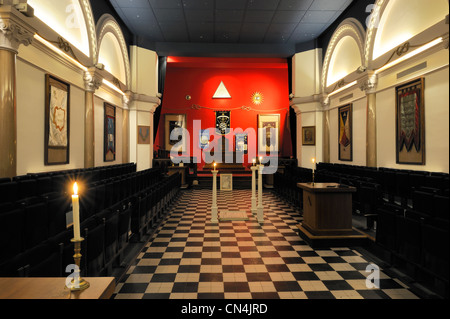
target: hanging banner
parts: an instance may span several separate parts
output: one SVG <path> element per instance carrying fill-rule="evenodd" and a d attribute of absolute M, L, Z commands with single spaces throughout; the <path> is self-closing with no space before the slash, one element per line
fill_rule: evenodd
<path fill-rule="evenodd" d="M 230 127 L 231 129 L 230 122 L 230 116 L 231 112 L 229 111 L 216 111 L 216 133 L 222 135 L 226 135 L 230 133 Z"/>

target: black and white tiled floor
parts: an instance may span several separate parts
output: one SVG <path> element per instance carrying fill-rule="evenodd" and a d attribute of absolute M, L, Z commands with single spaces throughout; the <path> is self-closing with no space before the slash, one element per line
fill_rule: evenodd
<path fill-rule="evenodd" d="M 248 221 L 223 221 L 213 225 L 210 221 L 211 190 L 185 190 L 181 195 L 157 230 L 152 238 L 142 251 L 135 263 L 117 286 L 113 298 L 120 299 L 315 299 L 418 299 L 398 278 L 392 278 L 380 271 L 380 289 L 367 287 L 366 280 L 370 273 L 365 270 L 370 263 L 368 259 L 355 249 L 344 247 L 314 250 L 303 241 L 296 232 L 301 216 L 299 212 L 270 192 L 264 192 L 265 222 L 260 225 L 250 213 L 250 203 L 251 191 L 241 190 L 218 192 L 218 202 L 219 210 L 248 210 Z"/>

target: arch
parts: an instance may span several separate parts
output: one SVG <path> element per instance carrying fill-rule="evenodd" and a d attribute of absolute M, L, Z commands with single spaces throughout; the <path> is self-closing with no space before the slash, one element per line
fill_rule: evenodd
<path fill-rule="evenodd" d="M 96 61 L 97 47 L 97 40 L 95 30 L 95 23 L 91 6 L 89 0 L 60 0 L 56 1 L 50 0 L 28 0 L 28 3 L 34 8 L 35 16 L 81 52 L 93 61 Z"/>
<path fill-rule="evenodd" d="M 365 62 L 368 66 L 375 60 L 390 52 L 419 34 L 445 19 L 448 14 L 448 0 L 434 0 L 431 6 L 428 1 L 414 0 L 378 0 L 375 5 L 371 17 L 368 28 L 365 46 Z"/>
<path fill-rule="evenodd" d="M 104 64 L 105 70 L 121 82 L 128 87 L 130 87 L 131 82 L 131 70 L 129 56 L 124 36 L 120 27 L 114 17 L 109 14 L 104 14 L 99 20 L 97 26 L 98 52 L 97 51 L 98 63 Z"/>
<path fill-rule="evenodd" d="M 364 47 L 365 33 L 364 28 L 360 22 L 353 18 L 350 18 L 343 21 L 337 28 L 330 41 L 324 60 L 322 72 L 322 86 L 324 91 L 329 87 L 345 78 L 347 76 L 358 71 L 362 67 L 364 67 Z"/>

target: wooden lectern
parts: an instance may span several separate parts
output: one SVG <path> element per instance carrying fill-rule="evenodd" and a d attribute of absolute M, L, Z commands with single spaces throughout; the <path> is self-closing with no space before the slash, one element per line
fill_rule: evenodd
<path fill-rule="evenodd" d="M 334 183 L 298 183 L 297 186 L 303 190 L 303 222 L 298 226 L 301 237 L 307 241 L 311 246 L 320 247 L 345 244 L 356 245 L 361 244 L 361 239 L 368 239 L 365 235 L 356 230 L 352 226 L 352 193 L 356 192 L 356 188 Z"/>

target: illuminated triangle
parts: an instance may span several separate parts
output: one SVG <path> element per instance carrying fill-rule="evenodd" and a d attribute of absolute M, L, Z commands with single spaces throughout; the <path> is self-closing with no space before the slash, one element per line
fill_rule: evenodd
<path fill-rule="evenodd" d="M 220 84 L 213 97 L 213 99 L 225 98 L 227 99 L 231 98 L 231 96 L 225 86 L 223 82 L 223 80 Z"/>

